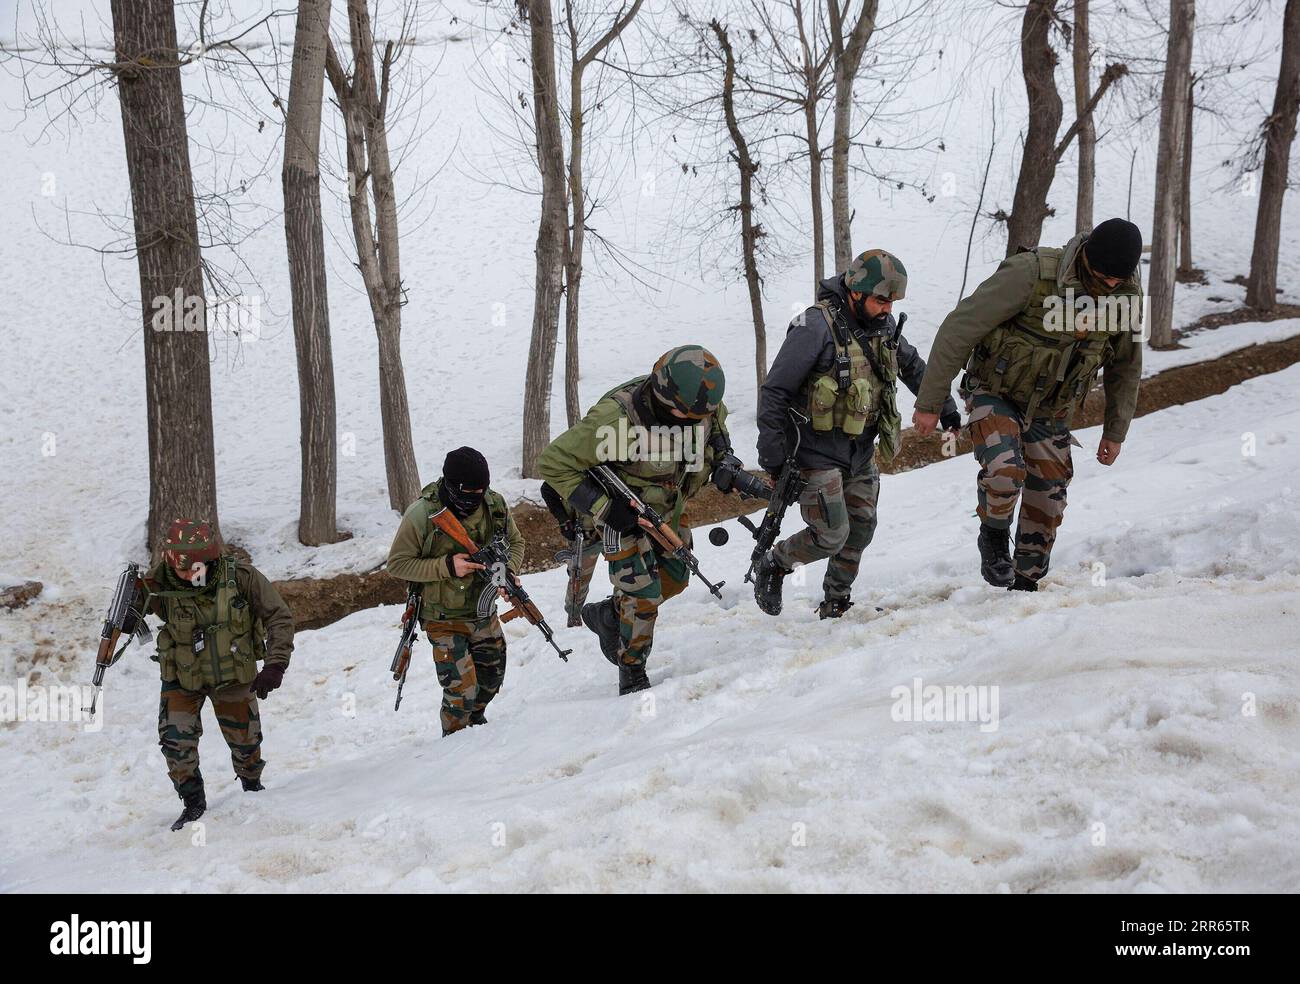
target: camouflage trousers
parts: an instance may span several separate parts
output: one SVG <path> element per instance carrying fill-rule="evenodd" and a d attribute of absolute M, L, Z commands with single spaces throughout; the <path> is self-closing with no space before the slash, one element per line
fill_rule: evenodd
<path fill-rule="evenodd" d="M 800 497 L 800 512 L 807 527 L 774 546 L 773 554 L 778 563 L 788 569 L 829 558 L 823 582 L 824 597 L 828 599 L 847 598 L 858 573 L 862 554 L 873 538 L 877 523 L 877 505 L 880 488 L 879 471 L 873 459 L 862 474 L 848 477 L 840 469 L 804 470 L 800 473 L 808 483 Z"/>
<path fill-rule="evenodd" d="M 1011 529 L 1018 498 L 1020 506 L 1013 561 L 1016 572 L 1037 582 L 1048 572 L 1051 551 L 1066 507 L 1067 489 L 1073 474 L 1071 455 L 1072 435 L 1063 420 L 1039 417 L 1026 423 L 1017 405 L 979 389 L 967 396 L 968 426 L 976 458 L 981 467 L 977 476 L 978 514 L 981 522 L 995 529 Z"/>
<path fill-rule="evenodd" d="M 686 588 L 689 578 L 689 570 L 684 563 L 670 556 L 664 556 L 656 551 L 654 542 L 644 533 L 620 536 L 618 552 L 606 554 L 613 591 L 613 600 L 620 628 L 619 660 L 627 666 L 644 666 L 650 654 L 659 607 L 668 599 L 679 594 Z M 688 547 L 692 542 L 689 528 L 677 531 Z"/>
<path fill-rule="evenodd" d="M 177 681 L 162 681 L 158 725 L 160 747 L 167 764 L 168 774 L 178 794 L 182 796 L 203 790 L 203 781 L 199 766 L 199 742 L 203 731 L 201 712 L 205 701 L 210 698 L 220 728 L 229 748 L 236 776 L 257 780 L 265 765 L 260 749 L 262 734 L 257 700 L 248 684 L 230 684 L 198 691 L 184 690 Z"/>
<path fill-rule="evenodd" d="M 425 621 L 422 626 L 432 645 L 437 678 L 443 690 L 440 719 L 443 736 L 465 728 L 476 714 L 480 716 L 488 704 L 497 694 L 502 684 L 506 667 L 506 645 L 499 619 L 495 613 L 488 618 L 463 620 Z"/>

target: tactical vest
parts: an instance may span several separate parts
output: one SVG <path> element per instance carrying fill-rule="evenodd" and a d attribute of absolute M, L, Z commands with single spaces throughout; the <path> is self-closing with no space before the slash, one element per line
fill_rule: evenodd
<path fill-rule="evenodd" d="M 686 502 L 682 490 L 687 478 L 688 455 L 655 455 L 643 454 L 637 456 L 639 460 L 606 462 L 646 503 L 664 516 L 675 527 Z M 622 408 L 629 424 L 644 428 L 664 427 L 656 420 L 644 421 L 634 399 L 637 389 L 649 376 L 641 376 L 610 392 L 604 397 L 614 399 Z M 701 462 L 703 470 L 707 471 L 707 442 L 712 433 L 713 419 L 711 415 L 699 421 L 681 420 L 680 427 L 694 429 L 690 458 Z M 668 448 L 668 442 L 664 440 L 662 448 Z"/>
<path fill-rule="evenodd" d="M 962 387 L 965 392 L 981 387 L 1022 407 L 1026 420 L 1041 417 L 1072 418 L 1092 387 L 1098 374 L 1110 358 L 1117 333 L 1131 330 L 1130 320 L 1138 305 L 1129 299 L 1141 296 L 1141 287 L 1136 273 L 1107 296 L 1096 298 L 1092 310 L 1072 311 L 1064 302 L 1067 288 L 1073 287 L 1077 299 L 1086 295 L 1077 278 L 1064 285 L 1057 281 L 1063 252 L 1062 248 L 1040 247 L 1035 251 L 1040 269 L 1029 301 L 1022 311 L 990 332 L 973 351 Z M 1049 298 L 1061 298 L 1061 303 L 1049 310 Z"/>
<path fill-rule="evenodd" d="M 265 658 L 265 631 L 262 621 L 255 617 L 248 600 L 239 593 L 235 577 L 236 561 L 227 556 L 208 568 L 214 579 L 205 589 L 151 591 L 149 596 L 161 599 L 165 625 L 159 630 L 156 655 L 164 681 L 176 681 L 183 689 L 195 691 L 233 683 L 248 684 L 257 674 L 256 660 Z"/>
<path fill-rule="evenodd" d="M 896 405 L 897 365 L 896 348 L 879 334 L 860 339 L 851 332 L 841 309 L 823 299 L 814 305 L 823 315 L 829 327 L 835 350 L 834 360 L 826 372 L 809 378 L 804 386 L 812 430 L 825 432 L 837 429 L 852 437 L 860 436 L 870 425 L 876 425 L 882 454 L 888 460 L 897 452 L 901 422 Z"/>
<path fill-rule="evenodd" d="M 477 603 L 482 592 L 488 585 L 488 572 L 475 571 L 464 577 L 450 576 L 443 580 L 425 583 L 423 593 L 423 618 L 427 620 L 472 619 L 477 618 Z M 483 505 L 461 522 L 475 546 L 481 549 L 508 526 L 508 512 L 504 497 L 489 488 L 485 493 Z M 443 508 L 435 482 L 423 488 L 420 498 L 427 504 L 426 525 L 421 553 L 421 557 L 433 559 L 466 552 L 465 548 L 431 522 L 431 517 Z"/>

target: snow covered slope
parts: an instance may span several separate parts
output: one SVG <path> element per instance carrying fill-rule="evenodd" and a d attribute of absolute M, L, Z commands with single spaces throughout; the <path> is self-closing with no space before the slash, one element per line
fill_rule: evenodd
<path fill-rule="evenodd" d="M 121 125 L 114 91 L 54 128 L 43 110 L 23 111 L 24 83 L 15 71 L 0 74 L 0 140 L 9 179 L 0 183 L 5 350 L 0 365 L 0 501 L 22 505 L 0 511 L 0 577 L 40 579 L 52 586 L 109 581 L 124 559 L 143 553 L 148 471 L 137 266 L 129 252 L 104 256 L 63 243 L 101 246 L 115 239 L 102 215 L 130 216 Z M 466 443 L 479 447 L 492 462 L 494 483 L 513 499 L 537 489 L 519 478 L 522 395 L 532 311 L 537 202 L 526 152 L 511 145 L 513 97 L 503 103 L 486 89 L 527 90 L 527 65 L 503 54 L 481 4 L 430 4 L 419 31 L 429 42 L 410 51 L 410 78 L 428 78 L 426 116 L 408 112 L 398 134 L 413 133 L 397 183 L 402 198 L 432 179 L 403 215 L 403 349 L 417 461 L 426 481 L 436 477 L 446 451 Z M 388 507 L 379 417 L 376 340 L 351 250 L 336 111 L 325 112 L 323 195 L 339 434 L 338 513 L 353 539 L 314 550 L 298 545 L 299 409 L 281 209 L 278 113 L 256 86 L 243 128 L 217 112 L 196 112 L 190 122 L 199 191 L 227 186 L 231 162 L 203 148 L 229 148 L 243 167 L 265 158 L 271 165 L 235 202 L 254 231 L 239 249 L 255 281 L 240 286 L 260 302 L 261 336 L 244 344 L 214 336 L 212 376 L 218 491 L 222 531 L 273 577 L 319 576 L 381 564 L 396 520 Z M 592 245 L 582 291 L 581 403 L 588 406 L 615 384 L 644 372 L 664 350 L 687 341 L 707 344 L 727 368 L 729 419 L 738 453 L 751 464 L 756 433 L 753 335 L 734 226 L 707 238 L 693 233 L 710 179 L 682 174 L 681 163 L 715 158 L 718 134 L 671 122 L 622 129 L 619 96 L 591 118 L 588 189 L 601 203 L 591 222 L 627 256 L 622 263 Z M 945 149 L 868 159 L 936 192 L 934 199 L 854 176 L 855 244 L 892 249 L 909 268 L 907 335 L 924 354 L 958 295 L 990 141 L 989 98 L 997 93 L 999 144 L 983 210 L 1009 206 L 1016 175 L 1015 137 L 1025 115 L 1023 82 L 1013 70 L 1017 14 L 1007 7 L 996 44 L 968 66 L 958 0 L 944 0 L 932 49 L 920 62 L 927 81 L 899 92 L 893 110 L 912 110 Z M 1196 114 L 1194 188 L 1196 255 L 1211 283 L 1178 288 L 1175 324 L 1240 305 L 1245 289 L 1227 280 L 1248 270 L 1255 206 L 1220 166 L 1268 109 Z M 810 303 L 813 267 L 802 180 L 792 176 L 762 220 L 783 259 L 763 265 L 768 353 L 776 353 L 790 317 Z M 1133 169 L 1131 215 L 1146 230 L 1150 222 L 1156 157 L 1153 117 L 1134 129 L 1119 124 L 1124 103 L 1109 101 L 1099 150 L 1096 217 L 1127 214 Z M 1147 353 L 1150 370 L 1300 330 L 1290 323 L 1205 332 L 1188 352 Z M 1300 301 L 1300 195 L 1286 197 L 1279 279 L 1286 301 Z M 1057 174 L 1042 241 L 1060 245 L 1074 232 L 1074 169 L 1069 157 Z M 104 0 L 67 0 L 56 5 L 63 29 L 94 38 L 110 35 Z M 994 270 L 1005 249 L 1003 233 L 980 225 L 969 264 L 968 290 Z M 183 76 L 187 94 L 198 95 L 221 78 L 196 64 Z M 563 342 L 557 356 L 552 430 L 563 429 Z M 873 124 L 861 139 L 912 143 Z M 237 0 L 215 7 L 270 10 L 270 0 Z M 1239 73 L 1241 88 L 1277 63 Z M 902 390 L 899 410 L 910 419 L 912 394 Z M 1103 46 L 1096 64 L 1115 59 Z"/>
<path fill-rule="evenodd" d="M 103 731 L 31 722 L 0 729 L 4 766 L 0 771 L 0 889 L 48 891 L 647 890 L 1280 891 L 1300 889 L 1300 647 L 1297 630 L 1300 595 L 1300 366 L 1137 421 L 1118 465 L 1104 470 L 1091 456 L 1100 432 L 1086 430 L 1054 570 L 1038 595 L 1012 595 L 983 586 L 975 569 L 972 460 L 966 458 L 884 478 L 881 529 L 864 563 L 855 608 L 839 623 L 819 623 L 812 613 L 823 565 L 788 590 L 786 615 L 767 619 L 741 594 L 723 609 L 697 584 L 664 608 L 645 695 L 615 698 L 614 675 L 585 630 L 560 631 L 577 652 L 563 666 L 527 626 L 509 625 L 510 668 L 487 727 L 439 739 L 434 672 L 423 642 L 398 714 L 386 668 L 396 637 L 397 609 L 367 610 L 320 631 L 302 633 L 285 687 L 264 703 L 268 791 L 242 794 L 209 711 L 202 751 L 210 806 L 202 839 L 165 829 L 177 810 L 155 743 L 156 667 L 137 650 L 111 672 Z M 979 721 L 897 721 L 895 688 L 910 689 L 920 685 L 997 687 L 996 718 Z M 705 571 L 737 588 L 748 556 L 743 531 L 733 524 L 730 546 L 700 548 Z M 559 625 L 562 571 L 529 576 L 527 586 Z"/>

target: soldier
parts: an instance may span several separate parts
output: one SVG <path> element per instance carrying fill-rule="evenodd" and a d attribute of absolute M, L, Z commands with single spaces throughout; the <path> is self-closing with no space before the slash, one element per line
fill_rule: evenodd
<path fill-rule="evenodd" d="M 1066 493 L 1072 474 L 1070 422 L 1102 369 L 1106 407 L 1097 460 L 1108 467 L 1116 460 L 1135 410 L 1141 371 L 1142 290 L 1138 266 L 1143 239 L 1133 223 L 1112 217 L 1087 234 L 1076 235 L 1062 248 L 1040 247 L 1007 257 L 993 274 L 947 316 L 936 335 L 912 423 L 928 434 L 960 368 L 967 367 L 961 386 L 969 414 L 968 426 L 980 468 L 977 478 L 981 574 L 993 586 L 1033 591 L 1048 569 L 1051 550 L 1066 504 Z M 1021 502 L 1014 557 L 1010 556 L 1010 529 L 1019 497 Z"/>
<path fill-rule="evenodd" d="M 144 577 L 142 609 L 162 618 L 154 659 L 159 662 L 162 680 L 158 728 L 160 745 L 172 783 L 183 802 L 183 811 L 170 829 L 177 830 L 202 816 L 206 808 L 204 783 L 199 766 L 199 743 L 202 732 L 201 710 L 210 697 L 219 726 L 230 749 L 234 770 L 246 792 L 263 791 L 262 734 L 258 702 L 280 686 L 293 649 L 294 623 L 290 611 L 271 582 L 256 569 L 223 552 L 222 542 L 209 523 L 178 519 L 171 524 L 164 547 L 164 559 Z M 255 662 L 265 660 L 260 672 Z"/>
<path fill-rule="evenodd" d="M 691 533 L 680 524 L 686 501 L 713 480 L 717 467 L 739 468 L 725 428 L 724 373 L 715 356 L 698 345 L 684 345 L 663 354 L 650 375 L 634 378 L 604 395 L 578 424 L 553 441 L 539 457 L 539 470 L 546 483 L 580 515 L 591 517 L 603 536 L 613 594 L 609 598 L 582 606 L 581 619 L 598 637 L 603 655 L 619 669 L 619 695 L 645 690 L 651 685 L 645 671 L 660 605 L 686 588 L 690 572 L 683 562 L 665 553 L 646 532 L 647 525 L 627 503 L 609 497 L 587 470 L 606 464 L 650 506 L 660 513 L 689 547 Z"/>
<path fill-rule="evenodd" d="M 874 535 L 880 478 L 873 456 L 878 438 L 882 455 L 891 460 L 899 446 L 900 419 L 895 400 L 898 378 L 916 394 L 927 365 L 902 335 L 891 306 L 906 295 L 907 273 L 899 258 L 875 248 L 860 254 L 843 274 L 821 281 L 817 302 L 794 320 L 761 389 L 758 416 L 759 465 L 772 473 L 778 472 L 787 454 L 789 407 L 800 409 L 810 419 L 797 424 L 801 432 L 796 462 L 807 485 L 800 497 L 800 510 L 807 527 L 774 546 L 755 566 L 754 593 L 759 609 L 774 616 L 781 612 L 783 579 L 795 566 L 829 558 L 823 582 L 823 598 L 817 610 L 821 619 L 841 617 L 852 605 L 850 594 L 864 551 Z M 942 406 L 943 426 L 954 431 L 961 426 L 956 404 L 949 398 Z"/>
<path fill-rule="evenodd" d="M 490 614 L 479 616 L 479 599 L 493 583 L 484 565 L 471 561 L 464 545 L 440 526 L 437 517 L 444 508 L 458 521 L 475 547 L 482 547 L 503 533 L 507 537 L 510 557 L 507 576 L 514 577 L 523 562 L 524 541 L 501 494 L 489 488 L 489 467 L 483 456 L 474 448 L 462 447 L 447 453 L 441 478 L 423 489 L 420 496 L 405 512 L 388 556 L 387 569 L 391 576 L 423 585 L 422 626 L 432 645 L 438 680 L 443 689 L 440 719 L 443 737 L 468 727 L 486 724 L 485 709 L 500 690 L 506 667 L 506 645 L 493 598 Z"/>

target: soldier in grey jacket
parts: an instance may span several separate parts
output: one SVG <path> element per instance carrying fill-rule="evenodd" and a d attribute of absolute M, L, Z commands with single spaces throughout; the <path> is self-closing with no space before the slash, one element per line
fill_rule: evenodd
<path fill-rule="evenodd" d="M 796 565 L 829 558 L 823 584 L 824 598 L 818 610 L 821 618 L 839 618 L 852 604 L 849 598 L 863 552 L 874 534 L 880 481 L 873 454 L 878 440 L 884 457 L 890 460 L 898 450 L 901 423 L 894 396 L 899 378 L 916 394 L 927 366 L 917 351 L 903 336 L 892 314 L 892 304 L 906 295 L 906 269 L 894 255 L 875 248 L 858 256 L 845 273 L 821 282 L 816 303 L 793 321 L 760 393 L 758 454 L 760 466 L 775 474 L 782 467 L 793 425 L 801 431 L 796 462 L 807 485 L 799 500 L 806 528 L 775 545 L 756 565 L 755 598 L 761 610 L 772 615 L 780 614 L 783 579 Z M 962 421 L 951 396 L 943 405 L 941 419 L 944 428 L 956 430 Z M 790 407 L 807 416 L 806 422 L 791 421 Z"/>

